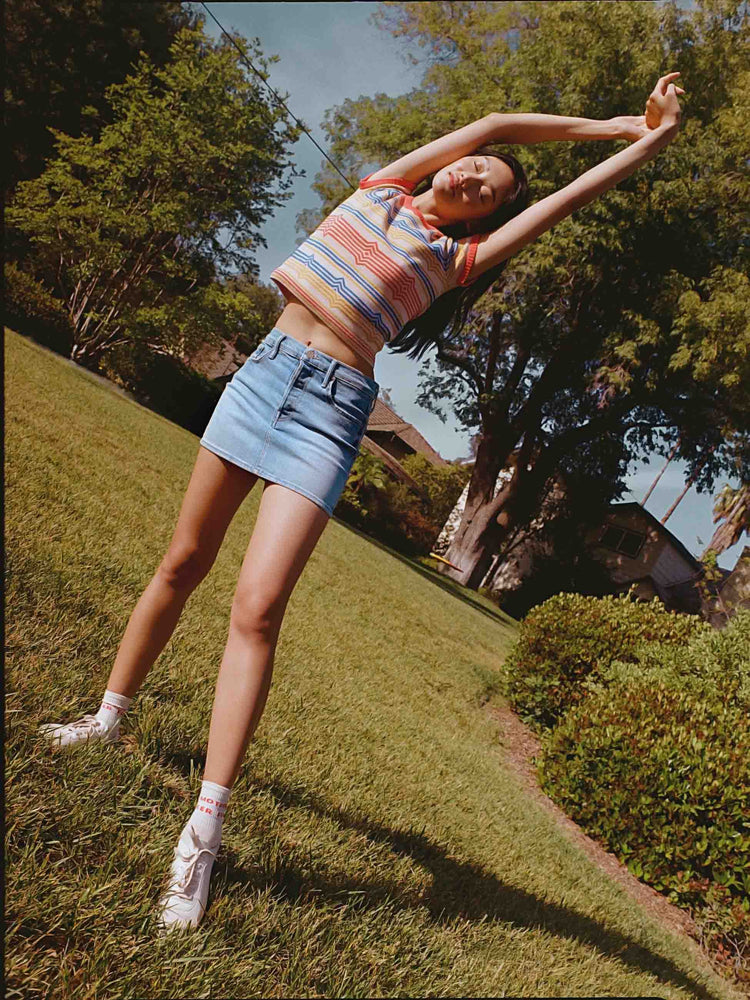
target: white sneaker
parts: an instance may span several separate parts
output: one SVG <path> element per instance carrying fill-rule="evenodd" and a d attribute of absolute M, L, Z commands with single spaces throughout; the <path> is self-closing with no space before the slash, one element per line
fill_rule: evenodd
<path fill-rule="evenodd" d="M 160 913 L 157 924 L 162 932 L 188 927 L 197 927 L 205 912 L 211 872 L 218 850 L 218 845 L 213 849 L 198 837 L 189 822 L 181 834 L 171 867 L 169 887 L 159 900 Z"/>
<path fill-rule="evenodd" d="M 105 727 L 94 715 L 86 714 L 82 718 L 67 724 L 44 724 L 38 727 L 40 733 L 46 737 L 54 746 L 67 746 L 80 743 L 95 742 L 113 743 L 120 739 L 120 727 L 119 722 L 112 727 Z"/>

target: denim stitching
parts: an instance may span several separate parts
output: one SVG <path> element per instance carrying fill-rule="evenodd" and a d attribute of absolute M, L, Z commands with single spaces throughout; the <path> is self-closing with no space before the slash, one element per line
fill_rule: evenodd
<path fill-rule="evenodd" d="M 328 397 L 334 408 L 346 418 L 350 420 L 352 415 L 337 404 L 333 394 L 333 382 L 339 378 L 335 375 L 330 381 L 327 387 L 328 391 Z M 371 408 L 364 416 L 365 424 L 368 422 L 371 411 Z"/>
<path fill-rule="evenodd" d="M 288 480 L 278 478 L 274 475 L 265 472 L 262 466 L 258 464 L 252 466 L 244 465 L 224 449 L 214 445 L 210 442 L 201 440 L 201 444 L 210 450 L 214 451 L 245 470 L 271 482 L 280 484 L 305 496 L 323 508 L 329 516 L 333 516 L 333 508 L 329 509 L 329 504 L 322 498 Z"/>
<path fill-rule="evenodd" d="M 304 366 L 305 361 L 305 357 L 300 357 L 297 365 L 287 383 L 281 401 L 278 406 L 276 412 L 270 425 L 269 430 L 264 443 L 264 449 L 271 431 L 276 428 L 281 412 L 289 397 L 296 381 L 298 375 Z"/>

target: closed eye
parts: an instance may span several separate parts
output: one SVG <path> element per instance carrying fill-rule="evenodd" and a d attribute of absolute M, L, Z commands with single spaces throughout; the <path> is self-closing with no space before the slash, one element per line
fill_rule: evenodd
<path fill-rule="evenodd" d="M 483 191 L 480 186 L 480 201 L 484 201 L 485 200 L 485 196 Z M 475 170 L 479 171 L 478 161 L 474 161 Z M 492 197 L 490 197 L 490 200 L 492 200 Z"/>

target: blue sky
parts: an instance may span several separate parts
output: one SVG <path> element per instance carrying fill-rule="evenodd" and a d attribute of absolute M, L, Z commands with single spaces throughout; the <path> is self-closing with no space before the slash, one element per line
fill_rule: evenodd
<path fill-rule="evenodd" d="M 208 3 L 209 8 L 227 30 L 235 29 L 248 39 L 258 38 L 264 56 L 279 55 L 279 62 L 270 67 L 269 83 L 281 96 L 288 94 L 287 107 L 304 122 L 321 147 L 326 148 L 321 125 L 325 111 L 350 99 L 382 93 L 395 97 L 417 87 L 422 73 L 408 62 L 407 52 L 421 59 L 423 51 L 404 38 L 394 38 L 371 23 L 371 16 L 380 4 L 364 2 L 333 3 L 320 1 L 312 3 Z M 376 356 L 375 379 L 390 392 L 394 408 L 402 418 L 414 424 L 437 451 L 448 460 L 469 455 L 469 435 L 450 420 L 445 424 L 415 403 L 419 363 L 383 350 Z M 268 283 L 271 271 L 295 250 L 297 235 L 295 227 L 296 214 L 304 208 L 317 208 L 320 202 L 310 186 L 324 159 L 309 137 L 303 134 L 293 149 L 295 164 L 306 172 L 306 178 L 297 178 L 293 195 L 261 230 L 269 245 L 256 253 L 260 280 Z M 699 556 L 713 533 L 711 494 L 697 494 L 693 487 L 666 524 L 694 554 Z M 672 462 L 645 507 L 660 520 L 684 486 L 684 465 Z M 632 469 L 627 481 L 629 491 L 622 500 L 641 500 L 664 461 L 661 457 Z M 720 557 L 720 565 L 731 569 L 747 540 L 747 536 Z M 192 5 L 204 14 L 206 31 L 217 38 L 219 30 L 198 4 Z M 644 101 L 650 89 L 650 81 L 644 81 Z"/>

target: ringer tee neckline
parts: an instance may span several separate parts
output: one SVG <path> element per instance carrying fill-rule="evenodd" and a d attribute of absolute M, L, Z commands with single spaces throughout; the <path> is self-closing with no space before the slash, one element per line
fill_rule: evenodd
<path fill-rule="evenodd" d="M 415 213 L 427 229 L 440 233 L 441 236 L 447 236 L 447 234 L 445 233 L 436 226 L 428 223 L 424 216 L 418 208 L 413 205 L 413 195 L 406 195 L 404 198 L 404 205 L 411 211 Z"/>

